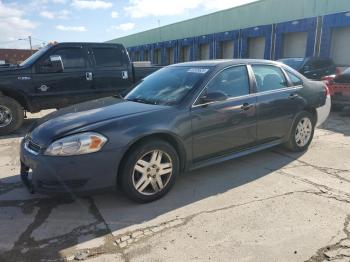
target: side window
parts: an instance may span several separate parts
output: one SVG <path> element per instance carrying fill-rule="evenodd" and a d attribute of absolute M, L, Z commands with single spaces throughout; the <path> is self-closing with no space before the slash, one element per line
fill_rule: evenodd
<path fill-rule="evenodd" d="M 86 66 L 86 60 L 84 57 L 84 50 L 80 48 L 63 48 L 65 49 L 60 49 L 50 55 L 57 55 L 61 56 L 63 64 L 65 69 L 72 69 L 85 68 Z"/>
<path fill-rule="evenodd" d="M 303 81 L 298 77 L 294 74 L 288 71 L 286 71 L 291 82 L 292 82 L 293 86 L 298 86 L 303 84 Z"/>
<path fill-rule="evenodd" d="M 65 70 L 70 69 L 74 69 L 85 68 L 86 66 L 86 61 L 84 53 L 84 50 L 80 48 L 62 48 L 50 53 L 49 57 L 47 57 L 42 61 L 40 63 L 38 68 L 39 72 L 44 73 L 48 73 L 52 72 L 52 66 L 50 60 L 50 56 L 58 55 L 61 56 L 62 62 Z"/>
<path fill-rule="evenodd" d="M 325 59 L 316 59 L 312 61 L 310 65 L 310 69 L 312 70 L 316 70 L 325 68 L 330 66 L 331 64 L 329 60 Z"/>
<path fill-rule="evenodd" d="M 252 68 L 255 75 L 258 91 L 258 92 L 262 92 L 280 89 L 283 88 L 288 87 L 286 79 L 283 73 L 280 68 L 274 66 L 266 65 L 252 65 Z"/>
<path fill-rule="evenodd" d="M 120 48 L 92 48 L 95 60 L 96 67 L 118 67 L 123 65 L 122 58 L 123 60 L 122 52 Z"/>
<path fill-rule="evenodd" d="M 218 92 L 225 94 L 228 98 L 241 96 L 249 94 L 249 82 L 247 70 L 246 66 L 237 66 L 226 69 L 221 72 L 211 80 L 207 86 L 207 93 Z"/>

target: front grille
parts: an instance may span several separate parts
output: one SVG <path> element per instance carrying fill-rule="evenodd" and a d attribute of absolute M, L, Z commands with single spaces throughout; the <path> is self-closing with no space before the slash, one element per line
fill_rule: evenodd
<path fill-rule="evenodd" d="M 25 143 L 26 147 L 28 150 L 29 151 L 33 152 L 37 154 L 40 153 L 41 149 L 41 147 L 35 143 L 30 139 L 28 139 Z"/>

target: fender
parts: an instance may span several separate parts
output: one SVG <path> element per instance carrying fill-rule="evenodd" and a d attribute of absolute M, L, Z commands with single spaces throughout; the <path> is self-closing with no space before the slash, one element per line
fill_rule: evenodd
<path fill-rule="evenodd" d="M 14 99 L 19 102 L 24 109 L 30 112 L 32 112 L 34 113 L 35 111 L 30 101 L 26 95 L 22 92 L 18 90 L 16 90 L 5 88 L 1 88 L 0 91 L 0 96 L 6 96 Z"/>

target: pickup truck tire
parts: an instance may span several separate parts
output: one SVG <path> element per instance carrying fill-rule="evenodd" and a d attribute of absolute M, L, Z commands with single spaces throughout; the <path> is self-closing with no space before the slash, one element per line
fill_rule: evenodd
<path fill-rule="evenodd" d="M 0 96 L 0 135 L 6 135 L 11 133 L 19 128 L 23 124 L 24 118 L 24 112 L 22 106 L 15 100 L 9 97 L 4 96 Z"/>
<path fill-rule="evenodd" d="M 295 152 L 302 152 L 308 149 L 309 146 L 313 138 L 315 126 L 315 120 L 312 114 L 308 112 L 304 111 L 302 111 L 296 118 L 292 126 L 292 128 L 289 136 L 289 140 L 285 143 L 285 147 L 290 151 Z"/>

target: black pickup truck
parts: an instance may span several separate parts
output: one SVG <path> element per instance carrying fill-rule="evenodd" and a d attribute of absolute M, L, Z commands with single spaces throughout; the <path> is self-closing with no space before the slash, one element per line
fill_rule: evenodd
<path fill-rule="evenodd" d="M 122 44 L 92 43 L 54 43 L 46 46 L 38 51 L 21 64 L 0 67 L 0 135 L 12 133 L 22 125 L 26 111 L 34 113 L 44 109 L 60 108 L 80 102 L 115 95 L 122 95 L 130 90 L 136 82 L 160 68 L 151 66 L 137 67 L 131 62 L 127 51 Z"/>

